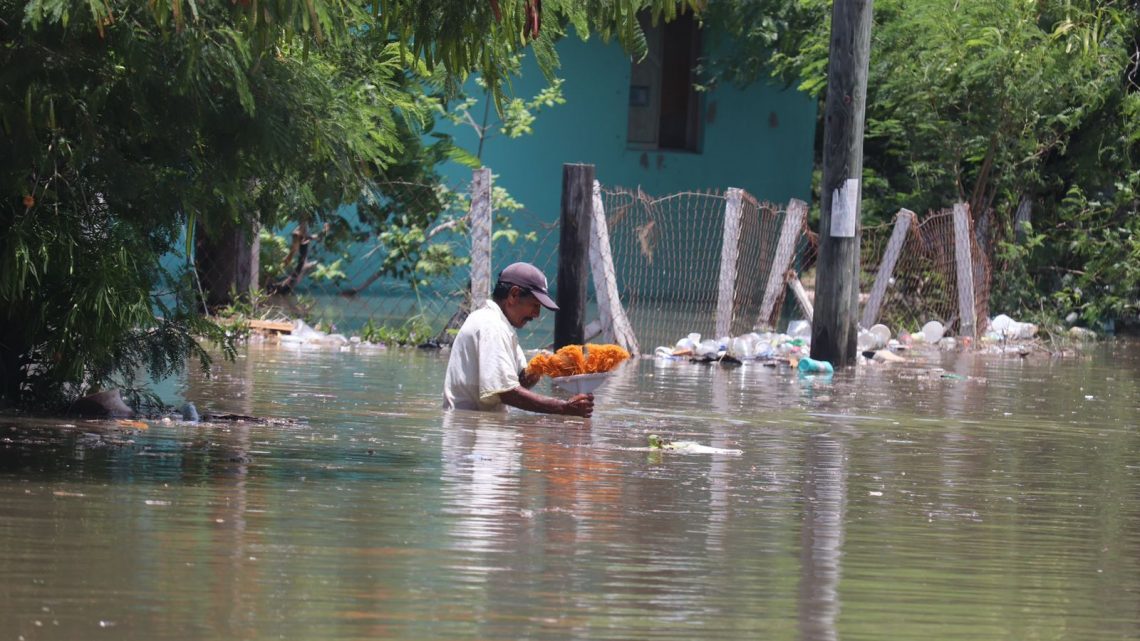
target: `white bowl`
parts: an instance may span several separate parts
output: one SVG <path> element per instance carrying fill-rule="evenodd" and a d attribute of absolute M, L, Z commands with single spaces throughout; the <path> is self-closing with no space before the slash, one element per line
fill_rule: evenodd
<path fill-rule="evenodd" d="M 592 392 L 603 384 L 609 376 L 608 372 L 591 373 L 562 377 L 552 377 L 552 383 L 563 390 L 572 394 L 588 393 Z"/>

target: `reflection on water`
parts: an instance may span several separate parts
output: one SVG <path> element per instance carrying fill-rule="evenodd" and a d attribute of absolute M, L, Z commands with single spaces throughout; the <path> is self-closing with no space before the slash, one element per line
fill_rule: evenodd
<path fill-rule="evenodd" d="M 865 367 L 821 380 L 754 364 L 733 368 L 647 360 L 623 366 L 599 393 L 591 421 L 518 413 L 505 416 L 439 410 L 445 355 L 415 351 L 363 353 L 254 349 L 207 380 L 195 375 L 169 385 L 168 392 L 194 401 L 202 412 L 297 418 L 292 424 L 152 422 L 146 431 L 102 423 L 0 419 L 0 639 L 803 639 L 1136 639 L 1140 628 L 1140 441 L 1140 349 L 1115 342 L 1082 359 L 995 359 L 972 355 L 926 354 L 900 366 Z M 742 457 L 647 450 L 648 433 L 744 451 Z"/>

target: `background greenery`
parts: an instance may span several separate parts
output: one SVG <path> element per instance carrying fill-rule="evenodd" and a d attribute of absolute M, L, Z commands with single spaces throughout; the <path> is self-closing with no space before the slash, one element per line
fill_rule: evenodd
<path fill-rule="evenodd" d="M 729 37 L 704 64 L 705 83 L 753 83 L 774 75 L 821 98 L 826 90 L 830 3 L 824 0 L 729 0 L 707 3 L 654 0 L 394 0 L 360 3 L 343 0 L 153 0 L 0 0 L 0 269 L 0 404 L 57 405 L 106 384 L 131 385 L 136 375 L 164 376 L 182 367 L 188 354 L 208 362 L 201 338 L 231 347 L 228 335 L 200 315 L 201 305 L 189 270 L 164 268 L 158 259 L 176 252 L 189 257 L 194 229 L 318 229 L 330 246 L 366 232 L 389 248 L 383 270 L 399 278 L 449 266 L 457 259 L 429 242 L 430 231 L 463 209 L 441 186 L 437 168 L 448 159 L 478 164 L 478 150 L 458 150 L 449 137 L 432 133 L 441 110 L 480 128 L 488 119 L 468 116 L 460 87 L 475 73 L 498 105 L 504 135 L 524 134 L 536 109 L 558 103 L 555 41 L 570 34 L 616 38 L 633 53 L 645 52 L 638 11 L 666 20 L 687 5 Z M 1136 81 L 1140 16 L 1136 2 L 1075 0 L 878 0 L 875 13 L 867 114 L 864 215 L 867 222 L 886 220 L 901 206 L 920 212 L 966 200 L 977 217 L 990 211 L 995 263 L 993 309 L 1015 315 L 1080 316 L 1087 322 L 1135 320 L 1140 309 L 1140 218 L 1135 215 L 1140 102 Z M 522 52 L 531 52 L 552 84 L 552 92 L 527 100 L 510 95 L 509 82 Z M 1022 200 L 1032 204 L 1032 226 L 1015 230 L 1014 213 Z M 336 214 L 346 204 L 356 204 L 363 232 Z M 396 185 L 421 185 L 420 191 L 393 190 Z M 335 261 L 319 272 L 335 277 Z"/>
<path fill-rule="evenodd" d="M 1075 312 L 1085 323 L 1135 321 L 1140 310 L 1140 217 L 1136 217 L 1140 120 L 1137 74 L 1140 61 L 1140 4 L 1134 1 L 1048 0 L 875 0 L 867 100 L 863 215 L 865 225 L 890 220 L 901 206 L 922 214 L 967 201 L 976 220 L 989 211 L 994 255 L 992 309 L 1017 316 L 1064 317 Z M 705 17 L 730 37 L 723 54 L 706 61 L 706 82 L 749 83 L 772 75 L 818 96 L 822 103 L 826 90 L 831 2 L 824 0 L 734 0 L 711 3 Z M 1032 207 L 1032 228 L 1014 229 L 1015 212 L 1024 198 Z"/>
<path fill-rule="evenodd" d="M 388 0 L 365 4 L 346 0 L 105 0 L 0 0 L 0 231 L 0 404 L 57 404 L 109 384 L 127 384 L 139 373 L 162 377 L 181 368 L 188 353 L 209 360 L 195 337 L 227 342 L 224 332 L 204 319 L 188 271 L 163 269 L 158 259 L 180 249 L 188 257 L 194 230 L 278 228 L 289 221 L 320 229 L 331 238 L 351 233 L 334 214 L 342 204 L 358 204 L 360 219 L 393 247 L 387 271 L 404 276 L 424 258 L 447 263 L 422 242 L 424 231 L 448 208 L 434 189 L 437 164 L 450 157 L 475 158 L 456 150 L 446 137 L 430 135 L 437 104 L 453 98 L 468 75 L 477 71 L 499 105 L 515 108 L 502 90 L 522 51 L 531 49 L 550 78 L 558 64 L 552 44 L 572 26 L 582 38 L 592 33 L 617 38 L 632 51 L 645 50 L 636 14 L 645 9 L 668 19 L 679 6 L 662 0 L 622 0 L 595 2 L 515 0 Z M 426 185 L 426 194 L 384 190 L 394 183 Z"/>

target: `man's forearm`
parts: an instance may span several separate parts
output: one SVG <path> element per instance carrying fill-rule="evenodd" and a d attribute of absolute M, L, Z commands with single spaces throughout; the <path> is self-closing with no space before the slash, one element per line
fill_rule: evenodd
<path fill-rule="evenodd" d="M 501 401 L 505 404 L 528 411 L 552 414 L 565 414 L 568 403 L 565 401 L 533 392 L 520 385 L 520 386 L 499 395 Z"/>

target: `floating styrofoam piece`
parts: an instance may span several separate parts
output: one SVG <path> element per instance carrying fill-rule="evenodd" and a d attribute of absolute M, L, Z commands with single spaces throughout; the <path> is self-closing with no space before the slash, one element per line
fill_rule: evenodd
<path fill-rule="evenodd" d="M 1079 340 L 1095 340 L 1096 334 L 1094 331 L 1083 327 L 1075 326 L 1069 329 L 1069 335 L 1073 338 Z"/>
<path fill-rule="evenodd" d="M 906 360 L 902 357 L 897 355 L 889 349 L 881 349 L 874 352 L 872 359 L 877 362 L 883 363 L 890 362 L 902 362 Z"/>
<path fill-rule="evenodd" d="M 1004 314 L 999 314 L 990 321 L 989 331 L 999 339 L 1028 339 L 1032 338 L 1036 335 L 1038 328 L 1033 323 L 1023 322 L 1019 322 Z"/>

